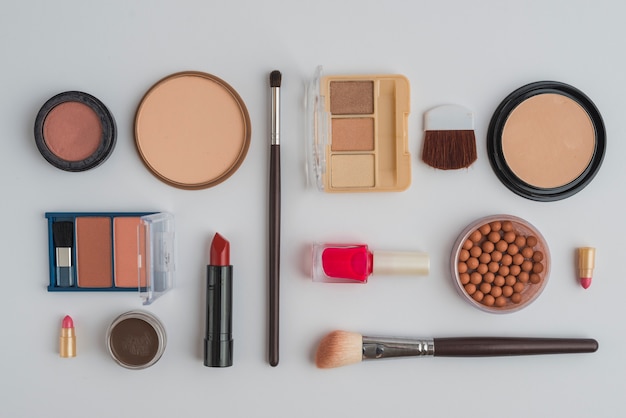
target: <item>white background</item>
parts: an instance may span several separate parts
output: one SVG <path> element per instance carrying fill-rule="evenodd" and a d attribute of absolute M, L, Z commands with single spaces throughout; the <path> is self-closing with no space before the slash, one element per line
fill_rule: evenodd
<path fill-rule="evenodd" d="M 626 61 L 624 54 L 626 5 L 618 1 L 367 1 L 109 1 L 5 1 L 0 10 L 0 100 L 1 256 L 0 417 L 260 416 L 287 417 L 352 416 L 530 416 L 613 417 L 624 414 L 626 282 L 624 278 L 625 136 Z M 117 315 L 142 306 L 135 293 L 47 293 L 48 257 L 45 211 L 134 211 L 169 210 L 177 217 L 178 268 L 176 288 L 147 308 L 164 322 L 169 337 L 165 354 L 154 367 L 132 372 L 116 365 L 105 350 L 104 339 L 107 326 Z M 401 73 L 411 80 L 410 144 L 413 184 L 405 193 L 329 195 L 305 188 L 303 86 L 320 63 L 328 74 Z M 593 182 L 579 194 L 560 202 L 540 203 L 518 197 L 501 184 L 489 167 L 484 139 L 492 112 L 506 95 L 524 84 L 541 80 L 557 80 L 576 86 L 592 98 L 604 117 L 609 141 L 604 164 Z M 181 70 L 205 71 L 224 79 L 238 91 L 249 109 L 253 130 L 251 146 L 243 165 L 229 180 L 213 188 L 197 191 L 178 190 L 159 181 L 144 167 L 135 149 L 132 129 L 135 110 L 145 91 L 160 78 Z M 552 275 L 543 295 L 528 308 L 510 315 L 486 314 L 468 305 L 456 294 L 447 268 L 451 245 L 462 228 L 479 217 L 498 213 L 520 216 L 534 224 L 546 237 L 552 253 Z M 319 338 L 335 328 L 368 334 L 430 337 L 492 335 L 596 338 L 601 346 L 596 354 L 506 358 L 461 359 L 431 358 L 370 362 L 332 370 L 317 370 L 312 359 Z M 32 131 L 36 112 L 49 97 L 66 90 L 83 90 L 101 99 L 115 115 L 119 131 L 117 146 L 108 162 L 84 173 L 66 173 L 46 163 L 35 147 Z M 282 70 L 283 231 L 282 236 L 281 361 L 276 369 L 266 363 L 269 71 Z M 372 277 L 367 285 L 312 284 L 305 267 L 310 243 L 315 242 L 364 242 L 376 249 L 429 251 L 432 265 L 430 277 Z M 217 230 L 230 240 L 235 274 L 234 324 L 235 356 L 232 369 L 212 369 L 202 366 L 205 270 L 210 239 Z M 444 172 L 427 167 L 420 159 L 423 111 L 444 103 L 460 103 L 475 111 L 478 161 L 467 170 Z M 573 249 L 585 245 L 598 247 L 594 283 L 586 292 L 576 281 Z M 78 357 L 59 359 L 58 336 L 63 315 L 73 315 L 78 337 Z"/>

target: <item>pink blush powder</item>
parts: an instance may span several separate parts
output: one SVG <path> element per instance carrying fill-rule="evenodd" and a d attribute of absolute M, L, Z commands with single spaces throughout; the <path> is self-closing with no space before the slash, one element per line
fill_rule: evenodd
<path fill-rule="evenodd" d="M 43 125 L 44 142 L 52 153 L 63 160 L 72 162 L 81 161 L 94 154 L 102 141 L 102 127 L 100 119 L 94 110 L 82 103 L 69 101 L 60 104 L 53 108 L 47 115 Z"/>

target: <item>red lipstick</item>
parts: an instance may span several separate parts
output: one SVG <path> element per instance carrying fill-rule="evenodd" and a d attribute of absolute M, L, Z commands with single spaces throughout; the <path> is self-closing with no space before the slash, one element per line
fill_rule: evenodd
<path fill-rule="evenodd" d="M 210 250 L 210 265 L 215 266 L 226 266 L 230 265 L 230 243 L 222 236 L 218 233 L 216 233 L 212 242 Z"/>
<path fill-rule="evenodd" d="M 208 367 L 228 367 L 233 365 L 232 312 L 232 274 L 233 268 L 230 264 L 230 243 L 217 232 L 212 241 L 210 249 L 210 263 L 207 267 L 206 312 L 206 330 L 204 342 L 204 365 Z"/>
<path fill-rule="evenodd" d="M 76 341 L 74 325 L 72 318 L 67 314 L 62 321 L 62 326 L 59 345 L 60 349 L 60 356 L 64 358 L 75 357 L 76 355 Z"/>

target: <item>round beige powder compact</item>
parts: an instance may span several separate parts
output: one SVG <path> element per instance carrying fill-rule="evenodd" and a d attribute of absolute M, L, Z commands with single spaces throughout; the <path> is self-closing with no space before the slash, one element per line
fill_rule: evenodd
<path fill-rule="evenodd" d="M 230 177 L 241 165 L 248 151 L 251 136 L 250 119 L 244 102 L 234 89 L 224 81 L 210 74 L 199 72 L 181 72 L 169 76 L 159 81 L 146 93 L 137 110 L 135 121 L 135 136 L 137 149 L 146 166 L 161 180 L 171 185 L 186 189 L 199 189 L 215 186 Z"/>
<path fill-rule="evenodd" d="M 591 181 L 601 166 L 606 146 L 605 128 L 599 112 L 591 100 L 579 90 L 566 84 L 550 81 L 528 84 L 513 92 L 500 104 L 491 121 L 488 134 L 488 153 L 492 167 L 499 178 L 507 187 L 519 195 L 536 201 L 550 201 L 563 199 L 577 193 Z"/>

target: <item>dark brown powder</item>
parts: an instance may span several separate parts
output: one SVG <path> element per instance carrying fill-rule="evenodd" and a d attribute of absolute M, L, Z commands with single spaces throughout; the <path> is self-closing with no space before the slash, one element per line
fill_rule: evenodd
<path fill-rule="evenodd" d="M 159 340 L 158 335 L 154 328 L 144 320 L 136 318 L 129 318 L 123 320 L 116 325 L 111 332 L 110 339 L 110 345 L 111 351 L 116 358 L 122 363 L 129 366 L 142 366 L 148 364 L 157 355 L 159 348 Z"/>

